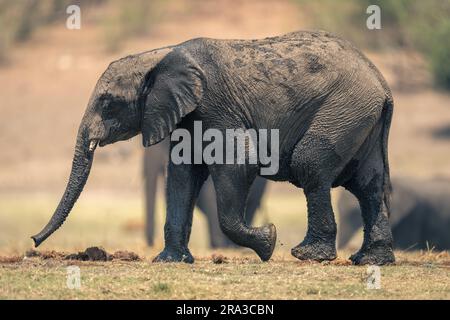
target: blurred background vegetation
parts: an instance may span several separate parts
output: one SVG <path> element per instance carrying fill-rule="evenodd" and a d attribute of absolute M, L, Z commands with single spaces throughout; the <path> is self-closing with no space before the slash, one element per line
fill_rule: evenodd
<path fill-rule="evenodd" d="M 177 43 L 200 36 L 219 38 L 262 38 L 302 29 L 323 29 L 342 36 L 359 46 L 381 71 L 394 93 L 395 109 L 390 141 L 390 160 L 393 174 L 425 177 L 450 176 L 450 93 L 440 88 L 450 89 L 450 0 L 232 0 L 0 0 L 0 169 L 0 250 L 21 252 L 32 244 L 28 236 L 36 232 L 48 219 L 66 183 L 72 158 L 74 138 L 88 99 L 99 76 L 111 62 L 125 55 Z M 96 154 L 95 166 L 84 193 L 64 229 L 49 240 L 47 247 L 69 250 L 84 249 L 88 245 L 99 244 L 118 249 L 145 248 L 142 170 L 142 148 L 140 137 L 104 148 Z M 301 192 L 288 183 L 269 183 L 268 192 L 256 223 L 275 222 L 279 231 L 280 247 L 288 257 L 290 248 L 300 241 L 305 230 L 306 204 Z M 207 247 L 206 230 L 207 223 L 203 215 L 195 213 L 192 244 L 195 250 Z M 81 7 L 81 30 L 68 30 L 65 26 L 67 5 L 76 4 Z M 367 8 L 372 3 L 381 7 L 381 30 L 366 29 Z M 158 197 L 156 250 L 163 242 L 162 228 L 165 212 L 160 187 Z M 333 198 L 340 190 L 334 190 Z"/>
<path fill-rule="evenodd" d="M 360 46 L 376 50 L 384 50 L 388 48 L 410 48 L 417 49 L 425 55 L 437 85 L 450 90 L 450 0 L 344 0 L 340 1 L 328 0 L 291 0 L 298 4 L 299 10 L 307 11 L 314 20 L 308 22 L 311 26 L 333 32 L 351 40 Z M 15 43 L 25 41 L 31 37 L 33 32 L 40 27 L 66 18 L 65 8 L 70 4 L 77 4 L 81 6 L 102 6 L 107 13 L 99 16 L 99 23 L 104 27 L 103 38 L 105 49 L 111 52 L 118 50 L 125 39 L 145 35 L 158 20 L 158 16 L 170 0 L 129 0 L 125 1 L 117 0 L 21 0 L 17 1 L 0 0 L 0 61 L 5 61 L 8 55 L 8 51 Z M 361 28 L 367 18 L 366 9 L 371 3 L 381 7 L 382 28 L 374 35 L 372 30 Z"/>
<path fill-rule="evenodd" d="M 156 17 L 160 9 L 164 7 L 163 0 L 128 0 L 126 1 L 116 0 L 21 0 L 17 1 L 5 0 L 0 0 L 0 61 L 7 59 L 9 49 L 15 44 L 28 40 L 39 28 L 61 20 L 67 19 L 66 9 L 68 5 L 75 4 L 86 9 L 90 7 L 101 6 L 103 13 L 97 16 L 95 22 L 103 26 L 104 31 L 102 35 L 106 51 L 114 52 L 118 49 L 125 38 L 142 36 L 146 35 L 152 24 L 157 21 Z"/>
<path fill-rule="evenodd" d="M 376 50 L 399 49 L 414 49 L 422 52 L 428 61 L 429 67 L 433 74 L 437 85 L 450 90 L 450 0 L 430 0 L 426 1 L 414 0 L 344 0 L 340 1 L 326 0 L 315 1 L 311 0 L 296 0 L 299 6 L 309 11 L 314 20 L 311 24 L 316 27 L 338 34 L 352 41 L 361 47 Z M 371 30 L 361 27 L 365 22 L 367 18 L 366 8 L 371 4 L 381 7 L 381 30 Z"/>
<path fill-rule="evenodd" d="M 22 0 L 16 1 L 0 0 L 0 61 L 5 61 L 8 55 L 8 51 L 16 44 L 28 40 L 32 35 L 33 31 L 40 27 L 51 23 L 65 15 L 66 7 L 73 1 L 67 0 L 39 1 L 35 0 Z"/>

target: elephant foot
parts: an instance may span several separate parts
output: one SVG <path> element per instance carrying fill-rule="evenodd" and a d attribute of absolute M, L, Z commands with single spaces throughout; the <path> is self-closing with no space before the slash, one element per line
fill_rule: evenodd
<path fill-rule="evenodd" d="M 387 244 L 372 244 L 367 246 L 363 246 L 359 251 L 351 256 L 350 259 L 354 265 L 368 265 L 366 264 L 375 265 L 384 265 L 391 264 L 395 263 L 395 258 L 392 246 Z"/>
<path fill-rule="evenodd" d="M 192 263 L 194 262 L 194 258 L 190 252 L 189 249 L 178 250 L 165 248 L 162 252 L 155 257 L 152 262 L 179 262 Z"/>
<path fill-rule="evenodd" d="M 319 241 L 311 241 L 306 239 L 297 246 L 291 249 L 291 254 L 295 257 L 300 260 L 312 260 L 321 262 L 322 261 L 330 261 L 336 259 L 337 255 L 336 253 L 336 249 L 334 241 L 327 242 Z"/>
<path fill-rule="evenodd" d="M 269 224 L 269 225 L 258 228 L 259 233 L 258 238 L 258 244 L 251 248 L 255 251 L 262 261 L 268 261 L 271 257 L 273 253 L 275 247 L 277 235 L 276 232 L 276 228 L 274 224 Z"/>

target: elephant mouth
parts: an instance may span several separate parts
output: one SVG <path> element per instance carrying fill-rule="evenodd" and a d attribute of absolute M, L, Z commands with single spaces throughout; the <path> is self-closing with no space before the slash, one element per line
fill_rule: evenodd
<path fill-rule="evenodd" d="M 91 139 L 91 145 L 96 144 L 101 147 L 114 143 L 118 141 L 122 141 L 127 140 L 133 137 L 139 133 L 139 130 L 135 130 L 130 128 L 131 129 L 124 130 L 124 132 L 118 132 L 115 130 L 109 130 L 103 139 Z"/>
<path fill-rule="evenodd" d="M 109 144 L 113 143 L 113 141 L 109 141 L 108 139 L 105 139 L 101 140 L 96 140 L 98 144 L 98 146 L 103 147 Z"/>
<path fill-rule="evenodd" d="M 100 137 L 96 137 L 91 139 L 90 145 L 95 145 L 96 148 L 98 146 L 103 147 L 114 142 L 110 136 L 111 131 L 108 128 L 107 132 Z M 95 148 L 94 149 L 95 151 Z"/>

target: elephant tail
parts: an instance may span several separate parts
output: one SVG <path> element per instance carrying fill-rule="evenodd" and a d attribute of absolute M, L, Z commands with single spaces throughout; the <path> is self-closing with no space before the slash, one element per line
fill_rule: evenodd
<path fill-rule="evenodd" d="M 388 139 L 390 127 L 392 119 L 394 105 L 392 96 L 390 92 L 387 95 L 383 108 L 383 122 L 382 143 L 382 147 L 384 168 L 383 185 L 384 201 L 389 217 L 390 215 L 390 203 L 391 197 L 392 187 L 390 179 L 390 174 L 388 158 Z"/>

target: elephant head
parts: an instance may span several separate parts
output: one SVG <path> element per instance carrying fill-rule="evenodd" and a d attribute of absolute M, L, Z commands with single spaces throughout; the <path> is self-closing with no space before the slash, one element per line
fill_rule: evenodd
<path fill-rule="evenodd" d="M 64 193 L 51 219 L 41 232 L 32 237 L 36 247 L 62 225 L 76 202 L 88 178 L 97 145 L 104 146 L 122 140 L 126 140 L 142 132 L 144 147 L 158 143 L 171 133 L 185 115 L 193 111 L 198 105 L 202 95 L 205 82 L 203 72 L 194 59 L 186 52 L 174 47 L 167 47 L 123 58 L 110 64 L 98 81 L 89 101 L 78 131 L 70 176 Z"/>

